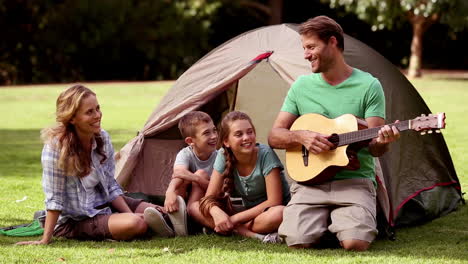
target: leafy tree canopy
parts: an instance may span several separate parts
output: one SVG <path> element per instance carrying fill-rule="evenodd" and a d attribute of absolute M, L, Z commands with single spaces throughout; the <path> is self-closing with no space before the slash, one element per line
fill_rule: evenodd
<path fill-rule="evenodd" d="M 346 11 L 355 13 L 359 18 L 372 24 L 373 31 L 387 28 L 392 29 L 395 25 L 398 26 L 415 16 L 421 16 L 430 19 L 435 19 L 440 22 L 448 25 L 455 31 L 459 31 L 468 26 L 468 1 L 464 0 L 320 0 L 323 2 L 329 2 L 331 8 L 344 7 Z"/>
<path fill-rule="evenodd" d="M 423 38 L 424 34 L 431 25 L 437 22 L 448 24 L 452 31 L 460 31 L 468 26 L 468 0 L 320 0 L 323 2 L 329 2 L 332 8 L 344 7 L 347 12 L 353 12 L 361 19 L 370 23 L 374 31 L 392 27 L 409 21 L 412 27 L 413 35 L 411 45 L 411 53 L 408 74 L 411 77 L 421 77 L 422 60 Z"/>
<path fill-rule="evenodd" d="M 147 80 L 176 78 L 185 69 L 196 61 L 208 48 L 208 38 L 211 28 L 211 18 L 220 5 L 219 0 L 163 0 L 159 1 L 147 0 L 39 0 L 35 1 L 13 0 L 0 0 L 0 33 L 5 37 L 0 40 L 0 84 L 24 83 L 62 82 L 89 80 Z"/>

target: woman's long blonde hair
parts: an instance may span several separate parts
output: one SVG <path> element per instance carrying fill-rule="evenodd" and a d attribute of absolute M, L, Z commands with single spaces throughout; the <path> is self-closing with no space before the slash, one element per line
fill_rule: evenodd
<path fill-rule="evenodd" d="M 88 88 L 82 85 L 78 84 L 67 89 L 60 94 L 56 102 L 56 124 L 41 131 L 41 139 L 47 144 L 59 151 L 59 156 L 58 167 L 64 171 L 66 175 L 72 176 L 83 177 L 87 175 L 91 172 L 91 155 L 85 151 L 83 145 L 79 139 L 74 125 L 70 123 L 74 117 L 82 102 L 86 98 L 91 95 L 95 96 L 96 94 Z M 95 138 L 97 145 L 97 151 L 102 157 L 101 164 L 107 159 L 103 149 L 103 141 L 100 134 L 95 134 Z"/>
<path fill-rule="evenodd" d="M 200 202 L 200 210 L 203 215 L 209 216 L 209 211 L 213 206 L 217 206 L 224 210 L 228 214 L 232 213 L 232 205 L 230 204 L 229 195 L 233 190 L 234 186 L 233 173 L 234 169 L 236 166 L 237 161 L 234 154 L 230 148 L 225 146 L 224 142 L 228 137 L 230 133 L 230 127 L 233 122 L 239 120 L 247 120 L 251 125 L 255 133 L 255 128 L 251 119 L 248 115 L 242 112 L 238 111 L 232 111 L 225 116 L 222 121 L 220 125 L 219 133 L 219 137 L 217 145 L 217 148 L 223 148 L 224 152 L 225 162 L 225 169 L 222 174 L 224 181 L 223 187 L 223 191 L 218 195 L 214 196 L 214 195 L 204 197 Z"/>

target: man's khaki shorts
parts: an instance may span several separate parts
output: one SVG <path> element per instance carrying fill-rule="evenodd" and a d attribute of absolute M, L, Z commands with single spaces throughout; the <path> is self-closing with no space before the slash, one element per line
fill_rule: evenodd
<path fill-rule="evenodd" d="M 377 235 L 376 210 L 376 191 L 372 181 L 370 179 L 361 178 L 353 179 L 337 180 L 318 185 L 308 186 L 292 183 L 291 188 L 292 198 L 284 210 L 283 215 L 283 221 L 279 228 L 279 235 L 284 238 L 288 246 L 303 244 L 315 244 L 319 242 L 323 234 L 328 230 L 336 235 L 339 241 L 355 239 L 372 242 Z"/>

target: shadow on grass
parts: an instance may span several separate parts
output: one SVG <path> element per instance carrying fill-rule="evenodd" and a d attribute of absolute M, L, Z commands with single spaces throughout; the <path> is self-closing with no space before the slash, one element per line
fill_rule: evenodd
<path fill-rule="evenodd" d="M 341 249 L 313 249 L 299 250 L 287 248 L 284 244 L 266 245 L 252 239 L 248 239 L 236 236 L 228 237 L 213 235 L 200 235 L 181 238 L 154 238 L 150 240 L 138 240 L 130 242 L 86 242 L 61 239 L 55 239 L 55 242 L 49 245 L 50 249 L 76 249 L 81 251 L 96 250 L 114 250 L 121 253 L 112 256 L 119 258 L 128 258 L 123 252 L 134 250 L 138 250 L 138 256 L 151 258 L 171 255 L 175 256 L 194 255 L 198 251 L 215 255 L 219 254 L 224 255 L 245 253 L 251 256 L 257 254 L 286 257 L 290 254 L 311 258 L 320 257 L 331 257 L 335 258 L 360 256 L 368 258 L 399 258 L 415 260 L 427 259 L 436 260 L 441 259 L 463 261 L 468 259 L 468 253 L 466 249 L 468 245 L 467 226 L 462 219 L 467 219 L 468 213 L 468 207 L 463 206 L 458 211 L 421 226 L 403 228 L 398 230 L 396 242 L 383 239 L 377 240 L 368 252 L 347 252 Z M 0 246 L 10 246 L 18 241 L 39 238 L 8 238 L 0 237 Z"/>
<path fill-rule="evenodd" d="M 0 129 L 0 157 L 1 162 L 0 169 L 0 177 L 15 177 L 19 176 L 36 177 L 41 177 L 42 170 L 41 167 L 41 155 L 43 144 L 40 138 L 40 129 L 18 130 Z M 135 136 L 135 131 L 119 130 L 108 130 L 109 133 L 113 139 L 112 143 L 117 151 L 126 144 L 129 140 Z"/>
<path fill-rule="evenodd" d="M 14 217 L 6 216 L 8 217 L 3 216 L 5 217 L 0 217 L 0 228 L 4 228 L 12 226 L 20 225 L 25 224 L 27 224 L 28 221 L 24 221 L 24 219 L 18 217 Z M 32 218 L 31 220 L 28 222 L 32 222 Z M 11 224 L 11 223 L 15 223 L 16 224 Z M 7 223 L 9 224 L 4 224 Z"/>

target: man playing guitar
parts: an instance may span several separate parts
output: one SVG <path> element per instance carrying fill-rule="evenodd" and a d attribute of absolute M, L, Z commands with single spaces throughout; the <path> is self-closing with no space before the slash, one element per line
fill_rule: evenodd
<path fill-rule="evenodd" d="M 379 81 L 368 73 L 352 67 L 345 62 L 343 54 L 344 47 L 343 30 L 334 20 L 325 16 L 318 16 L 301 24 L 299 30 L 304 51 L 304 57 L 311 62 L 312 74 L 299 77 L 291 87 L 269 135 L 268 142 L 274 148 L 285 149 L 296 148 L 302 145 L 312 156 L 329 151 L 336 146 L 329 140 L 329 135 L 307 130 L 290 130 L 297 117 L 310 113 L 317 113 L 333 119 L 344 114 L 352 114 L 366 121 L 369 128 L 383 126 L 378 132 L 378 137 L 371 140 L 367 147 L 358 150 L 359 170 L 341 170 L 329 181 L 312 185 L 293 183 L 291 187 L 292 198 L 284 211 L 283 222 L 279 229 L 279 235 L 284 238 L 288 246 L 299 248 L 309 247 L 319 244 L 324 233 L 328 231 L 336 235 L 342 247 L 348 250 L 366 251 L 377 234 L 375 177 L 373 157 L 382 156 L 389 148 L 389 144 L 401 137 L 397 127 L 385 125 L 385 99 L 382 87 Z"/>

